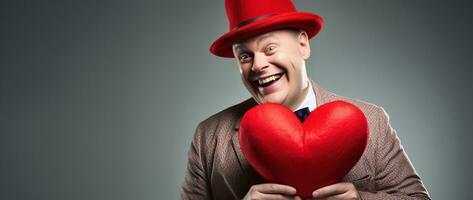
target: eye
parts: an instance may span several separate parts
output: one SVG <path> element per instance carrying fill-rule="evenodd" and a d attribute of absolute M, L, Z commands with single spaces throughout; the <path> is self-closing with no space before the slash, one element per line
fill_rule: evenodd
<path fill-rule="evenodd" d="M 276 46 L 274 45 L 268 45 L 270 46 L 266 47 L 265 52 L 266 54 L 270 54 L 274 53 L 275 49 L 276 51 Z"/>
<path fill-rule="evenodd" d="M 247 53 L 243 53 L 239 55 L 238 58 L 239 62 L 242 63 L 246 63 L 250 61 L 251 61 L 251 56 Z"/>

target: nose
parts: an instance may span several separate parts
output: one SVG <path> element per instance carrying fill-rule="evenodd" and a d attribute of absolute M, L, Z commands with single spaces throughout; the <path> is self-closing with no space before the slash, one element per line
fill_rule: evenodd
<path fill-rule="evenodd" d="M 269 67 L 269 63 L 264 53 L 255 53 L 253 59 L 253 64 L 251 70 L 255 72 L 260 72 Z"/>

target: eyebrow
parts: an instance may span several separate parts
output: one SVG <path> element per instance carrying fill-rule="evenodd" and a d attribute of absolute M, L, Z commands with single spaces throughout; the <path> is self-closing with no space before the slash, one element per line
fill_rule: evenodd
<path fill-rule="evenodd" d="M 235 52 L 238 53 L 240 53 L 240 51 L 247 51 L 248 50 L 245 46 L 240 44 L 236 44 L 234 48 L 235 48 Z"/>
<path fill-rule="evenodd" d="M 256 44 L 257 46 L 261 45 L 259 43 L 265 40 L 269 39 L 274 36 L 276 35 L 272 33 L 267 33 L 263 35 L 256 39 Z M 235 51 L 238 52 L 240 50 L 242 50 L 245 51 L 249 49 L 244 45 L 240 44 L 242 43 L 237 43 L 235 47 Z"/>
<path fill-rule="evenodd" d="M 256 40 L 256 44 L 259 45 L 260 42 L 265 40 L 269 38 L 274 36 L 274 34 L 272 33 L 269 33 L 265 34 L 260 37 Z"/>

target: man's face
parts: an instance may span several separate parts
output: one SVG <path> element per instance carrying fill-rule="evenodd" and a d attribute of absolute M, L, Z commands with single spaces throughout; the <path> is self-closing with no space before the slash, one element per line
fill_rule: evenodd
<path fill-rule="evenodd" d="M 243 83 L 258 103 L 271 102 L 280 103 L 291 109 L 295 109 L 303 100 L 308 89 L 308 83 L 305 65 L 305 60 L 309 58 L 310 54 L 310 48 L 307 35 L 306 33 L 293 30 L 278 30 L 263 34 L 233 45 L 233 51 L 239 67 Z"/>

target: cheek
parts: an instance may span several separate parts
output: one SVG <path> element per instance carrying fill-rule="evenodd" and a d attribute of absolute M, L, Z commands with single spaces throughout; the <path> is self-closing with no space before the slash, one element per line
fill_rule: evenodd
<path fill-rule="evenodd" d="M 240 64 L 239 67 L 240 74 L 243 79 L 246 79 L 247 78 L 249 74 L 249 70 L 247 66 L 243 65 Z"/>
<path fill-rule="evenodd" d="M 273 57 L 272 55 L 272 60 L 275 62 L 279 63 L 283 63 L 283 62 L 288 60 L 289 57 L 283 52 L 280 52 L 276 53 Z"/>
<path fill-rule="evenodd" d="M 273 55 L 269 61 L 272 65 L 287 73 L 287 74 L 290 73 L 291 69 L 290 59 L 286 54 L 282 53 L 278 53 L 278 54 Z"/>
<path fill-rule="evenodd" d="M 244 65 L 240 67 L 240 72 L 241 78 L 243 82 L 247 87 L 252 88 L 252 84 L 250 74 L 251 73 L 250 66 L 248 65 Z"/>

